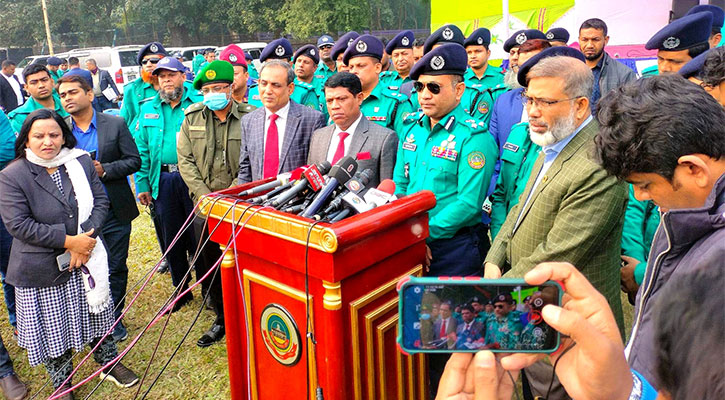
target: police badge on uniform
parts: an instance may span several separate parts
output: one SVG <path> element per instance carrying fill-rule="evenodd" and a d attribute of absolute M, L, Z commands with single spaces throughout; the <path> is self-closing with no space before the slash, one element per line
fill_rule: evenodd
<path fill-rule="evenodd" d="M 485 156 L 479 151 L 475 151 L 471 153 L 468 156 L 467 160 L 470 167 L 476 170 L 478 170 L 482 169 L 485 165 Z"/>
<path fill-rule="evenodd" d="M 481 101 L 478 106 L 478 111 L 482 114 L 487 114 L 489 110 L 489 104 L 485 101 Z"/>
<path fill-rule="evenodd" d="M 447 27 L 443 30 L 442 35 L 442 37 L 446 40 L 451 40 L 454 36 L 454 34 L 452 30 L 448 27 Z"/>
<path fill-rule="evenodd" d="M 281 45 L 276 47 L 275 52 L 276 55 L 281 57 L 282 56 L 285 54 L 285 50 L 283 46 L 282 47 Z"/>
<path fill-rule="evenodd" d="M 367 51 L 367 45 L 364 41 L 360 40 L 356 45 L 355 47 L 358 52 L 363 53 Z"/>
<path fill-rule="evenodd" d="M 238 59 L 236 55 L 236 54 L 231 53 L 233 54 L 230 54 L 229 57 L 229 61 L 233 63 L 236 63 Z"/>
<path fill-rule="evenodd" d="M 404 46 L 408 46 L 410 43 L 409 37 L 405 36 L 401 39 L 401 44 Z"/>

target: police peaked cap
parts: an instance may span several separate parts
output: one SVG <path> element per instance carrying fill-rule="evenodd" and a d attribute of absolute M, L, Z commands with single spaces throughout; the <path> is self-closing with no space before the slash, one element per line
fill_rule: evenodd
<path fill-rule="evenodd" d="M 505 42 L 503 47 L 504 51 L 509 52 L 513 48 L 519 46 L 528 40 L 537 39 L 541 39 L 546 40 L 546 35 L 542 32 L 538 30 L 534 29 L 529 29 L 525 30 L 520 30 L 516 32 L 510 37 Z"/>
<path fill-rule="evenodd" d="M 434 45 L 446 43 L 456 43 L 463 46 L 465 38 L 461 30 L 455 25 L 451 24 L 447 24 L 435 30 L 426 40 L 424 44 L 424 55 L 431 51 Z"/>
<path fill-rule="evenodd" d="M 298 57 L 303 56 L 309 57 L 316 64 L 318 64 L 320 59 L 319 56 L 319 51 L 317 47 L 313 45 L 309 44 L 299 48 L 294 55 L 294 60 L 297 60 Z"/>
<path fill-rule="evenodd" d="M 361 35 L 354 31 L 350 31 L 343 35 L 336 41 L 331 50 L 331 56 L 332 60 L 337 60 L 340 54 L 343 54 L 351 43 Z"/>
<path fill-rule="evenodd" d="M 545 35 L 548 41 L 558 41 L 568 43 L 570 36 L 569 32 L 564 28 L 559 27 L 555 28 L 552 28 L 547 31 Z"/>
<path fill-rule="evenodd" d="M 485 28 L 479 28 L 472 32 L 470 36 L 466 38 L 463 44 L 465 47 L 473 45 L 478 45 L 489 46 L 491 41 L 491 34 L 489 29 Z"/>
<path fill-rule="evenodd" d="M 152 42 L 147 44 L 138 52 L 137 59 L 137 64 L 141 65 L 143 58 L 148 54 L 160 54 L 167 57 L 168 53 L 160 42 Z"/>
<path fill-rule="evenodd" d="M 411 30 L 407 30 L 399 33 L 391 40 L 388 43 L 385 48 L 386 53 L 391 54 L 394 50 L 399 49 L 412 49 L 415 38 L 414 34 Z"/>
<path fill-rule="evenodd" d="M 422 75 L 463 75 L 467 67 L 467 54 L 465 49 L 462 45 L 455 43 L 446 43 L 432 50 L 424 55 L 419 61 L 415 63 L 410 73 L 411 80 L 417 80 Z"/>
<path fill-rule="evenodd" d="M 585 63 L 586 60 L 583 54 L 578 50 L 570 47 L 562 46 L 548 48 L 537 54 L 532 57 L 519 67 L 519 71 L 517 77 L 518 82 L 524 87 L 528 86 L 527 75 L 530 69 L 540 61 L 545 58 L 559 56 L 566 56 L 575 58 Z"/>
<path fill-rule="evenodd" d="M 293 55 L 293 51 L 292 46 L 288 39 L 284 38 L 280 38 L 272 41 L 266 46 L 261 53 L 260 58 L 260 62 L 264 62 L 270 59 L 291 59 Z"/>
<path fill-rule="evenodd" d="M 382 41 L 374 36 L 367 34 L 360 36 L 349 45 L 343 56 L 343 61 L 346 65 L 351 58 L 364 56 L 371 57 L 381 60 L 384 52 L 384 47 Z"/>
<path fill-rule="evenodd" d="M 684 16 L 672 22 L 663 28 L 648 40 L 645 46 L 647 50 L 679 51 L 688 49 L 700 44 L 708 41 L 711 32 L 713 17 L 711 12 L 705 11 Z"/>

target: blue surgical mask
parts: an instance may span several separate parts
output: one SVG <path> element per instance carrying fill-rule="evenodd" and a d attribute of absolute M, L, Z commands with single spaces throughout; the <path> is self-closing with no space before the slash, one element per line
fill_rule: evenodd
<path fill-rule="evenodd" d="M 224 109 L 228 105 L 229 101 L 228 93 L 209 93 L 204 95 L 203 104 L 210 109 L 215 111 Z"/>
<path fill-rule="evenodd" d="M 420 319 L 425 320 L 429 320 L 431 317 L 431 315 L 426 313 L 420 315 Z"/>

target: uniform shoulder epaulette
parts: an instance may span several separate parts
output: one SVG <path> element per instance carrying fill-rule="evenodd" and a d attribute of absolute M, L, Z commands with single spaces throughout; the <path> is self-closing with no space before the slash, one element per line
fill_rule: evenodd
<path fill-rule="evenodd" d="M 298 81 L 294 83 L 296 84 L 294 85 L 299 86 L 309 90 L 313 90 L 314 88 L 315 87 L 311 84 L 305 82 L 299 81 Z"/>
<path fill-rule="evenodd" d="M 395 85 L 391 86 L 388 86 L 387 89 L 393 91 L 397 91 L 401 88 L 398 86 L 394 86 Z"/>
<path fill-rule="evenodd" d="M 406 123 L 411 123 L 419 121 L 424 115 L 424 113 L 419 111 L 415 111 L 417 112 L 408 113 L 410 114 L 403 116 L 403 122 Z"/>
<path fill-rule="evenodd" d="M 384 90 L 383 93 L 386 96 L 394 99 L 398 101 L 399 102 L 403 102 L 409 100 L 408 96 L 392 90 Z"/>
<path fill-rule="evenodd" d="M 471 133 L 479 133 L 487 131 L 487 127 L 486 123 L 478 119 L 472 118 L 468 118 L 464 120 L 458 120 L 458 122 L 467 127 L 471 129 Z"/>
<path fill-rule="evenodd" d="M 509 89 L 503 84 L 496 84 L 498 85 L 488 88 L 492 91 L 505 91 Z"/>
<path fill-rule="evenodd" d="M 380 77 L 384 77 L 393 76 L 394 72 L 395 71 L 382 71 L 379 75 Z"/>
<path fill-rule="evenodd" d="M 238 111 L 245 112 L 251 112 L 257 109 L 257 107 L 253 105 L 246 103 L 238 103 Z"/>
<path fill-rule="evenodd" d="M 203 110 L 204 106 L 203 102 L 197 102 L 192 104 L 186 108 L 184 114 L 186 115 Z"/>
<path fill-rule="evenodd" d="M 139 102 L 139 106 L 143 104 L 148 102 L 156 97 L 156 95 L 154 96 L 148 97 L 140 100 Z"/>

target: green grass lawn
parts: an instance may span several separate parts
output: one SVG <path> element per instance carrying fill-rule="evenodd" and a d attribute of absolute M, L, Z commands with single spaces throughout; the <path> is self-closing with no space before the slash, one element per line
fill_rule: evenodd
<path fill-rule="evenodd" d="M 146 399 L 225 399 L 230 398 L 225 341 L 204 349 L 196 347 L 196 341 L 213 322 L 214 313 L 205 309 L 172 361 L 148 394 Z M 129 289 L 145 275 L 159 259 L 160 254 L 152 224 L 147 213 L 143 213 L 134 221 L 128 261 L 129 273 Z M 119 350 L 124 349 L 152 318 L 173 290 L 169 273 L 154 276 L 124 319 L 130 338 L 120 344 Z M 148 387 L 170 356 L 192 322 L 202 303 L 200 287 L 194 289 L 194 301 L 172 315 L 138 398 L 142 398 Z M 26 354 L 12 338 L 12 330 L 7 320 L 7 313 L 3 310 L 0 314 L 0 330 L 6 346 L 14 362 L 16 372 L 34 394 L 40 390 L 37 399 L 46 398 L 53 392 L 47 388 L 41 389 L 48 377 L 44 366 L 30 368 Z M 122 362 L 141 377 L 152 355 L 164 322 L 163 318 L 156 326 L 150 329 L 124 358 Z M 132 388 L 122 389 L 109 382 L 103 382 L 90 398 L 121 400 L 134 398 L 138 385 Z M 77 382 L 99 368 L 91 357 L 79 371 L 73 381 Z M 100 380 L 95 378 L 75 392 L 76 399 L 84 399 Z M 74 359 L 80 361 L 87 351 L 88 347 Z M 129 294 L 129 300 L 137 293 L 138 287 Z"/>

